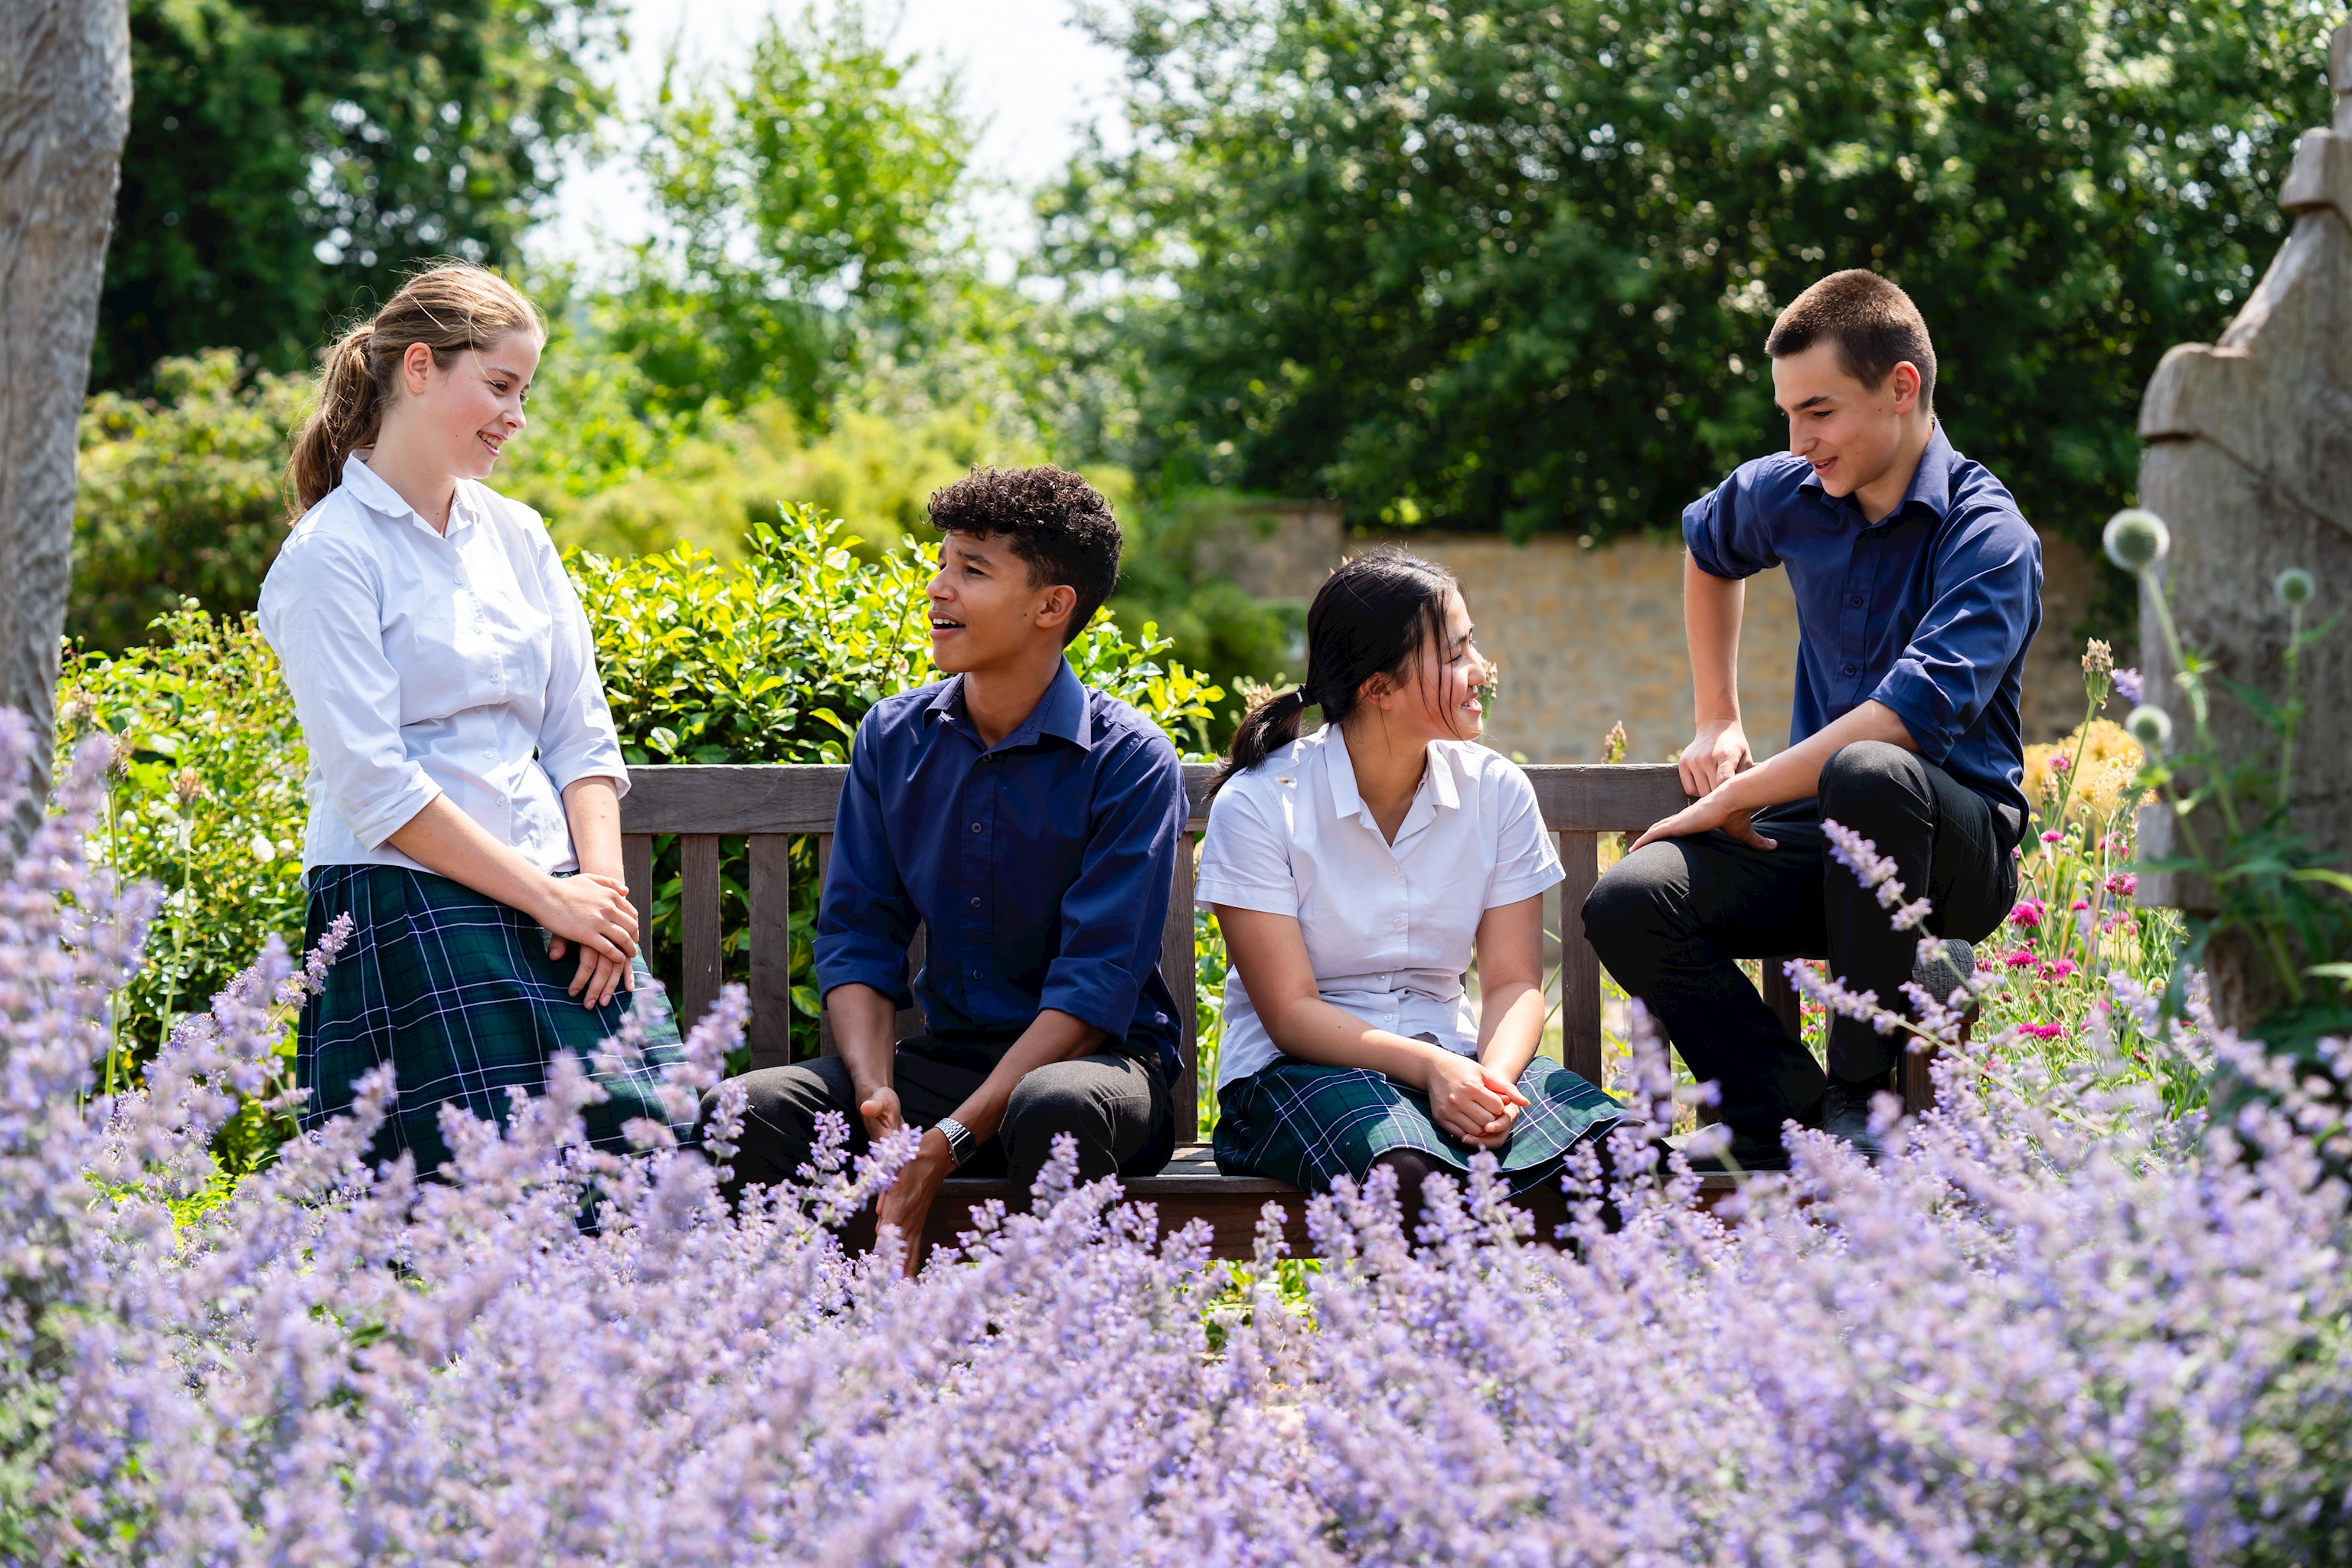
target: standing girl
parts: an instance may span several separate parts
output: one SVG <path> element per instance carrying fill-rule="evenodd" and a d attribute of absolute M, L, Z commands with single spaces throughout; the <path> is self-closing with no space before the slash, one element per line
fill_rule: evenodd
<path fill-rule="evenodd" d="M 1395 1173 L 1409 1237 L 1419 1216 L 1421 1182 L 1434 1170 L 1464 1177 L 1475 1150 L 1493 1150 L 1513 1196 L 1535 1211 L 1542 1237 L 1568 1218 L 1559 1183 L 1567 1151 L 1618 1121 L 1617 1105 L 1592 1084 L 1536 1053 L 1544 1023 L 1541 894 L 1565 879 L 1528 778 L 1511 761 L 1478 743 L 1488 669 L 1473 644 L 1471 619 L 1455 583 L 1438 566 L 1400 552 L 1380 550 L 1348 561 L 1325 582 L 1309 608 L 1307 680 L 1248 714 L 1212 788 L 1197 895 L 1215 908 L 1229 950 L 1214 1150 L 1221 1171 L 1274 1176 L 1312 1192 L 1385 1164 Z M 1462 984 L 1475 954 L 1481 987 L 1475 1009 Z M 1299 739 L 1300 717 L 1308 706 L 1321 709 L 1322 727 Z"/>
<path fill-rule="evenodd" d="M 299 518 L 262 586 L 259 625 L 282 662 L 310 757 L 304 867 L 311 945 L 338 916 L 350 915 L 353 932 L 299 1022 L 297 1065 L 307 1127 L 351 1109 L 355 1080 L 381 1063 L 395 1068 L 397 1101 L 373 1148 L 380 1159 L 408 1150 L 426 1174 L 449 1157 L 437 1121 L 443 1104 L 503 1120 L 512 1087 L 541 1092 L 552 1052 L 587 1057 L 622 1025 L 620 994 L 649 984 L 622 868 L 618 799 L 629 785 L 581 605 L 540 516 L 480 483 L 525 422 L 523 404 L 546 335 L 538 311 L 515 288 L 478 267 L 446 264 L 414 277 L 383 309 L 332 346 L 320 378 L 318 409 L 299 433 L 287 479 Z M 663 1117 L 655 1089 L 659 1065 L 677 1058 L 677 1028 L 663 1008 L 643 1068 L 597 1076 L 611 1098 L 585 1110 L 592 1141 L 621 1148 L 627 1120 Z"/>

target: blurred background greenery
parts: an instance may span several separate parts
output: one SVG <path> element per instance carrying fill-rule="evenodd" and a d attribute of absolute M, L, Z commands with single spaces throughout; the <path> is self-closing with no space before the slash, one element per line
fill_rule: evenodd
<path fill-rule="evenodd" d="M 1192 0 L 1103 6 L 1093 26 L 1127 62 L 1118 137 L 1095 137 L 1033 201 L 1035 223 L 1009 272 L 982 253 L 972 121 L 950 79 L 915 70 L 885 11 L 853 0 L 774 15 L 745 52 L 664 72 L 657 93 L 625 115 L 609 84 L 625 16 L 606 0 L 133 0 L 135 102 L 89 408 L 72 633 L 100 652 L 166 637 L 149 624 L 189 596 L 221 613 L 247 607 L 284 526 L 275 469 L 320 345 L 425 256 L 459 253 L 507 268 L 535 290 L 555 323 L 525 435 L 497 482 L 542 510 L 562 542 L 620 558 L 692 545 L 730 563 L 780 502 L 814 502 L 875 561 L 921 531 L 923 497 L 975 461 L 1055 460 L 1084 469 L 1115 498 L 1132 534 L 1119 622 L 1158 621 L 1183 660 L 1231 691 L 1279 672 L 1297 644 L 1297 606 L 1263 603 L 1204 565 L 1197 542 L 1243 495 L 1336 500 L 1352 525 L 1611 537 L 1671 528 L 1689 496 L 1778 439 L 1759 342 L 1778 305 L 1832 268 L 1871 265 L 1916 291 L 1944 355 L 1938 405 L 1958 445 L 2001 472 L 2044 529 L 2082 539 L 2134 486 L 2137 393 L 2165 347 L 2221 330 L 2284 233 L 2273 195 L 2298 130 L 2326 119 L 2324 37 L 2342 6 L 2315 0 Z M 655 209 L 651 234 L 584 264 L 531 268 L 525 245 L 570 158 L 634 158 Z"/>

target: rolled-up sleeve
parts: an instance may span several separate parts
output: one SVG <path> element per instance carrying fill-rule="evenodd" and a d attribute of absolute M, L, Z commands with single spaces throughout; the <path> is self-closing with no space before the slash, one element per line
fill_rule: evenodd
<path fill-rule="evenodd" d="M 583 777 L 605 777 L 614 781 L 620 795 L 630 788 L 629 776 L 597 668 L 593 634 L 575 589 L 554 546 L 540 524 L 534 544 L 552 627 L 549 676 L 538 742 L 541 763 L 560 792 Z"/>
<path fill-rule="evenodd" d="M 1901 655 L 1870 695 L 1903 721 L 1921 756 L 1940 765 L 1973 726 L 2032 636 L 2042 575 L 2039 539 L 2029 525 L 2012 514 L 1992 512 L 1953 530 L 1934 564 L 1936 593 Z"/>
<path fill-rule="evenodd" d="M 1709 575 L 1728 580 L 1740 580 L 1781 564 L 1769 535 L 1771 510 L 1763 490 L 1790 489 L 1785 478 L 1761 463 L 1743 465 L 1712 491 L 1687 506 L 1683 515 L 1684 540 L 1695 563 Z"/>
<path fill-rule="evenodd" d="M 1060 1011 L 1122 1040 L 1133 1027 L 1139 995 L 1159 964 L 1178 844 L 1187 812 L 1181 769 L 1174 749 L 1161 735 L 1135 735 L 1103 770 L 1077 876 L 1061 900 L 1061 947 L 1047 969 L 1038 1007 Z"/>
<path fill-rule="evenodd" d="M 890 997 L 900 1009 L 913 1005 L 907 979 L 907 952 L 919 920 L 887 840 L 875 737 L 877 723 L 870 715 L 853 739 L 850 765 L 835 816 L 834 848 L 822 892 L 814 945 L 814 965 L 820 997 L 844 984 L 862 984 Z"/>
<path fill-rule="evenodd" d="M 379 615 L 381 592 L 373 564 L 326 536 L 316 536 L 291 543 L 270 572 L 261 595 L 258 618 L 265 637 L 278 657 L 310 754 L 330 799 L 362 844 L 377 850 L 443 791 L 407 753 L 400 731 L 401 682 L 383 649 Z"/>

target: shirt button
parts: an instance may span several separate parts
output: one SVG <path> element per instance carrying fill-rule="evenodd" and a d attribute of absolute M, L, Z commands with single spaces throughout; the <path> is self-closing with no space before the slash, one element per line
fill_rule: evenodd
<path fill-rule="evenodd" d="M 970 825 L 970 831 L 974 834 L 980 834 L 982 830 L 982 825 L 977 822 L 975 822 Z M 1847 672 L 1851 674 L 1851 669 Z"/>
<path fill-rule="evenodd" d="M 983 977 L 983 970 L 975 968 L 970 971 L 971 978 L 979 979 Z"/>
<path fill-rule="evenodd" d="M 1850 597 L 1849 603 L 1852 607 L 1862 608 L 1864 605 L 1864 599 L 1859 595 Z"/>
<path fill-rule="evenodd" d="M 969 900 L 970 907 L 976 910 L 980 908 L 982 904 L 982 899 L 975 897 Z"/>
<path fill-rule="evenodd" d="M 1856 672 L 1856 667 L 1849 664 L 1843 668 L 1843 674 L 1847 677 L 1853 677 Z"/>

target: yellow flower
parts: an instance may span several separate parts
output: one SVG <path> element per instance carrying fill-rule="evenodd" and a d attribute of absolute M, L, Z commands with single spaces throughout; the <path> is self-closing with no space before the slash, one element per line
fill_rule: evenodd
<path fill-rule="evenodd" d="M 2110 816 L 2126 803 L 2130 782 L 2143 760 L 2140 747 L 2118 723 L 2098 718 L 2057 743 L 2027 746 L 2024 754 L 2024 789 L 2029 800 L 2040 806 L 2049 799 L 2053 778 L 2052 758 L 2063 756 L 2072 762 L 2079 744 L 2082 757 L 2074 773 L 2067 813 L 2068 820 Z"/>

